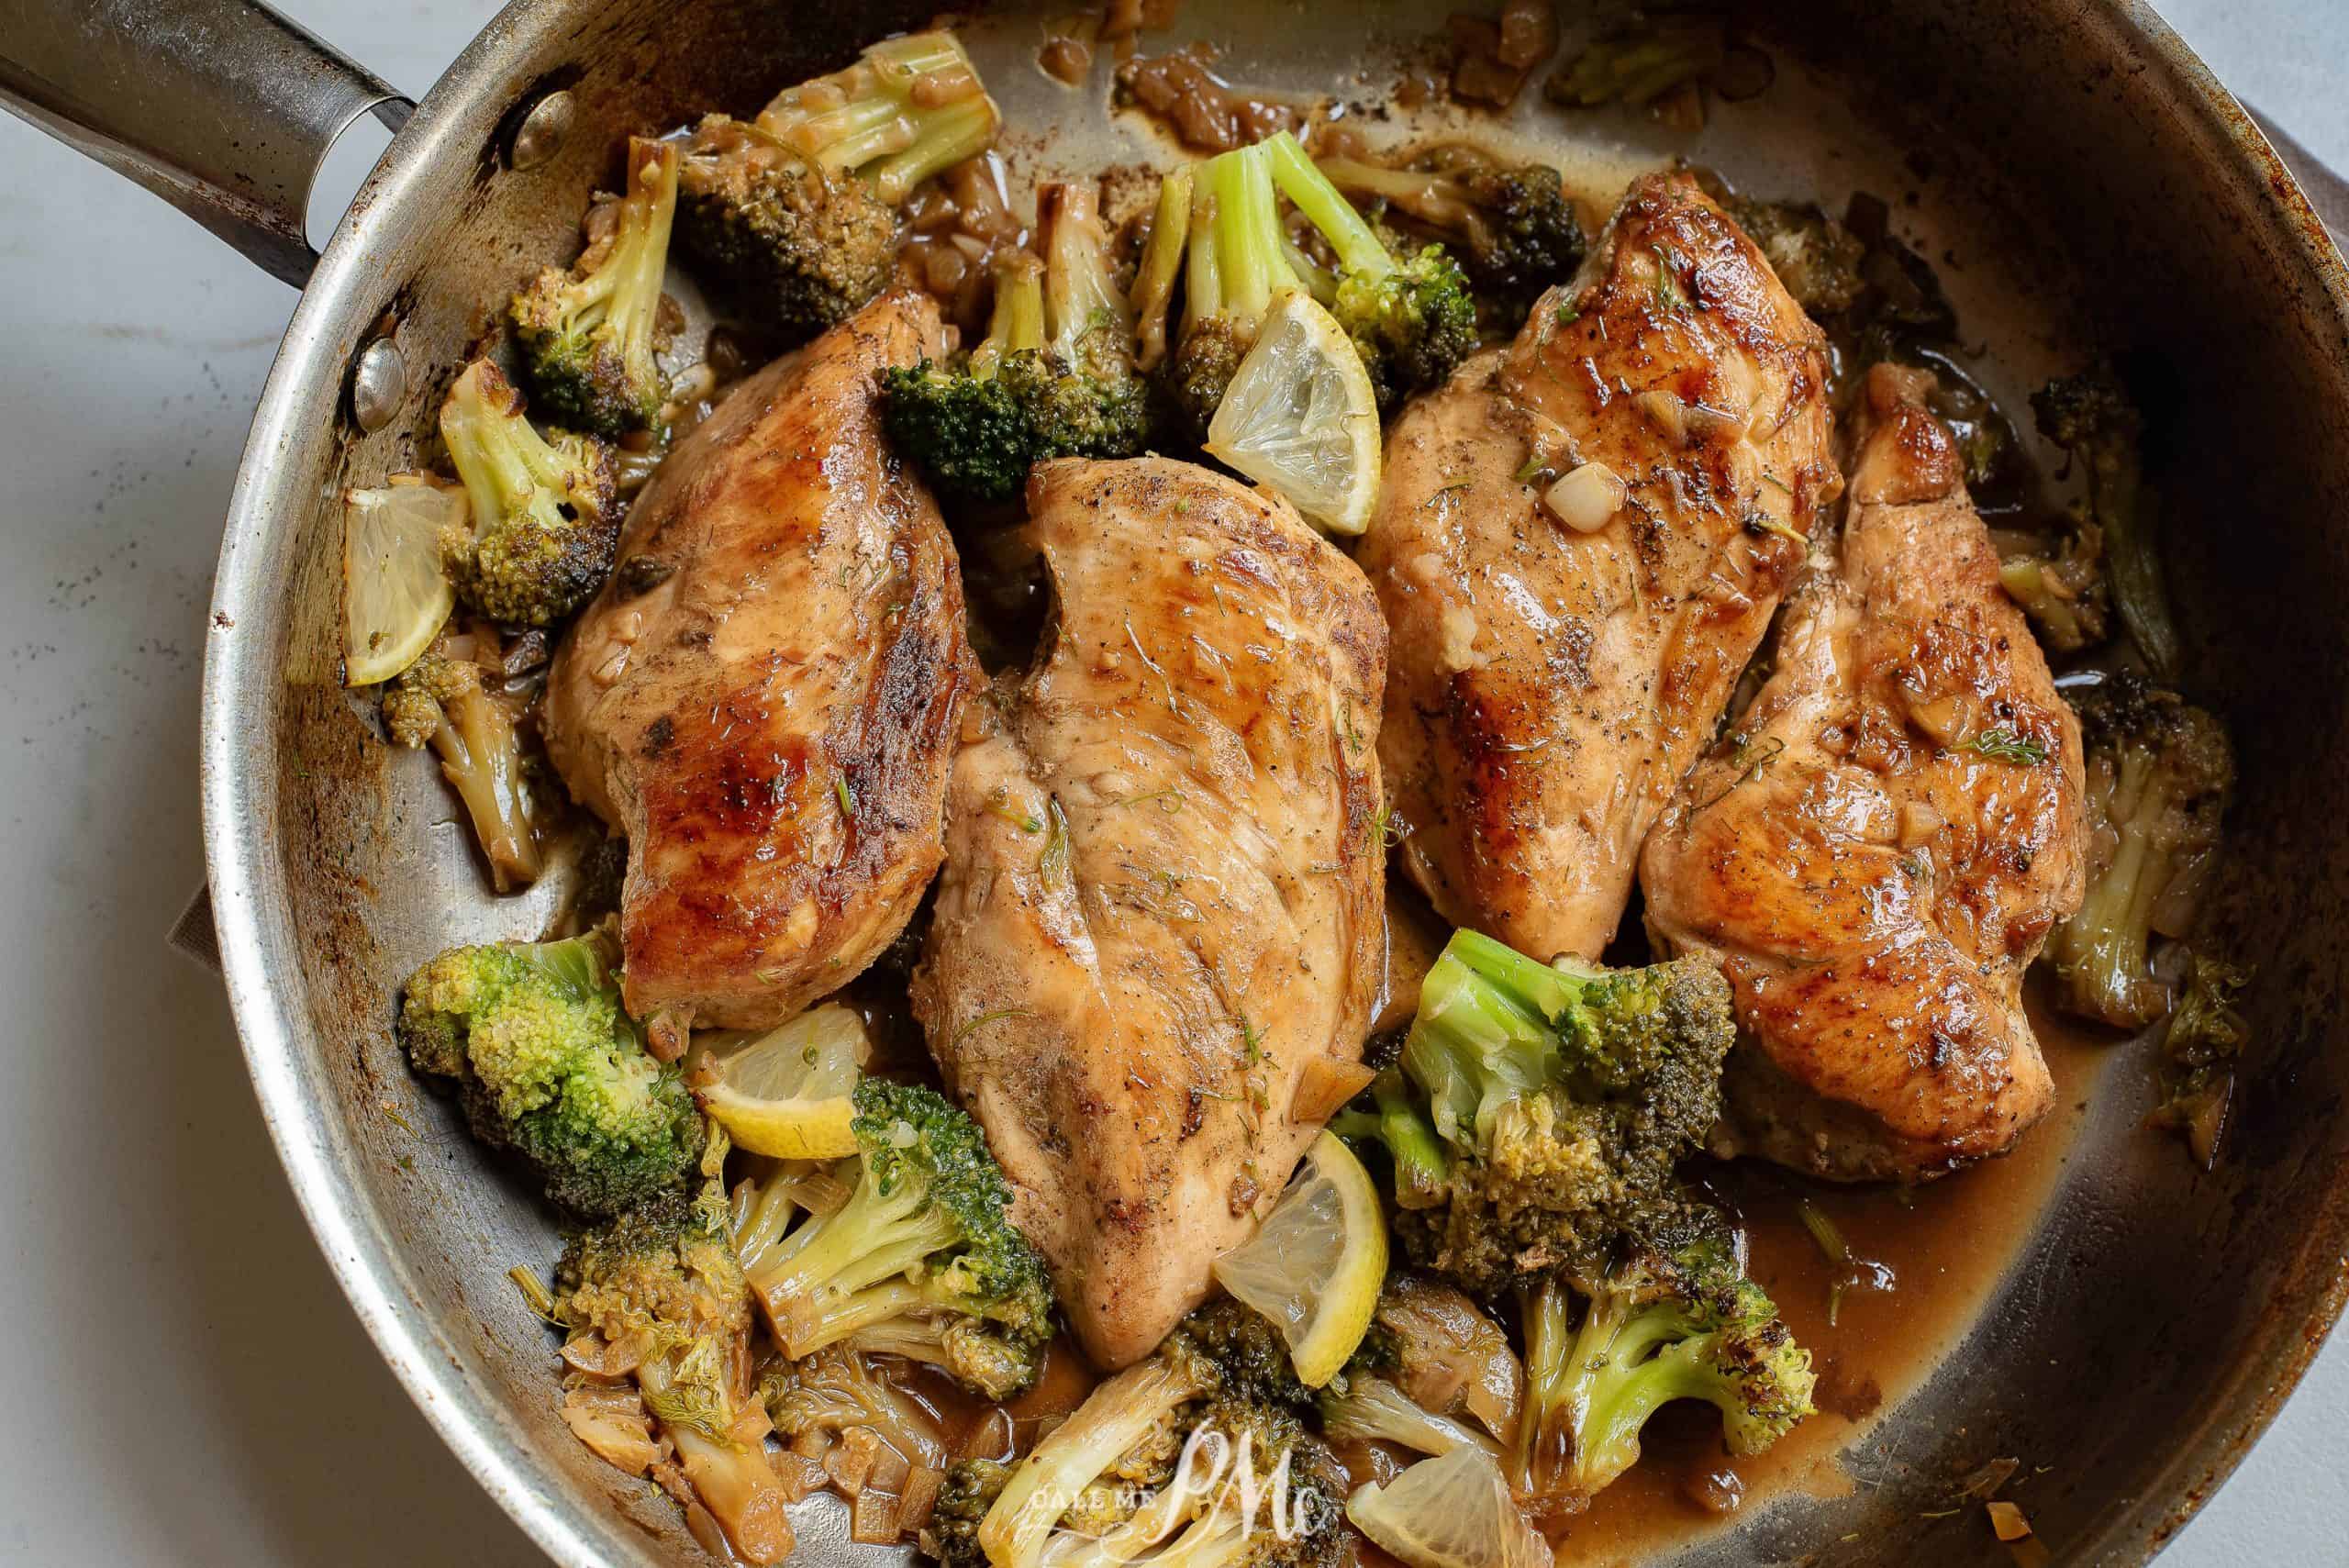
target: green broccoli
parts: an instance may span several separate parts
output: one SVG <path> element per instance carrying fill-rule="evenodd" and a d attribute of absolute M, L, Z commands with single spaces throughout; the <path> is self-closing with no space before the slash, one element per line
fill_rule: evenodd
<path fill-rule="evenodd" d="M 835 1345 L 800 1361 L 776 1359 L 762 1371 L 758 1390 L 776 1432 L 789 1443 L 815 1437 L 835 1440 L 850 1430 L 867 1430 L 912 1467 L 944 1472 L 948 1462 L 947 1448 L 938 1418 L 862 1354 Z"/>
<path fill-rule="evenodd" d="M 1349 1114 L 1336 1124 L 1340 1133 L 1380 1143 L 1396 1169 L 1396 1231 L 1407 1255 L 1480 1295 L 1562 1266 L 1599 1274 L 1621 1243 L 1677 1221 L 1686 1207 L 1673 1167 L 1698 1148 L 1720 1113 L 1720 1073 L 1734 1033 L 1728 986 L 1713 966 L 1693 958 L 1620 972 L 1537 962 L 1474 931 L 1456 931 L 1422 984 L 1419 1010 L 1404 1045 L 1400 1077 L 1373 1087 L 1366 1117 Z"/>
<path fill-rule="evenodd" d="M 1227 1297 L 1198 1309 L 1150 1357 L 1097 1385 L 1075 1411 L 1014 1467 L 968 1460 L 949 1472 L 931 1526 L 932 1544 L 949 1568 L 1035 1568 L 1074 1549 L 1094 1560 L 1118 1562 L 1149 1551 L 1152 1561 L 1215 1564 L 1219 1568 L 1334 1568 L 1343 1556 L 1343 1477 L 1329 1451 L 1299 1421 L 1311 1398 L 1288 1368 L 1286 1348 L 1270 1325 Z"/>
<path fill-rule="evenodd" d="M 587 601 L 610 573 L 620 525 L 611 449 L 587 437 L 559 436 L 551 443 L 528 420 L 521 397 L 488 361 L 476 361 L 455 381 L 443 406 L 439 427 L 469 500 L 470 536 L 446 541 L 452 579 L 459 599 L 494 621 L 529 627 L 550 627 Z"/>
<path fill-rule="evenodd" d="M 996 268 L 995 308 L 988 334 L 959 369 L 931 363 L 889 369 L 883 376 L 884 422 L 896 449 L 921 468 L 940 491 L 987 503 L 1017 495 L 1034 462 L 1055 457 L 1125 458 L 1143 450 L 1150 427 L 1149 387 L 1136 371 L 1134 314 L 1115 285 L 1094 186 L 1085 183 L 1048 185 L 1039 195 L 1039 239 L 1044 260 L 1016 251 Z"/>
<path fill-rule="evenodd" d="M 1318 167 L 1341 193 L 1354 200 L 1375 201 L 1447 241 L 1455 250 L 1479 296 L 1496 307 L 1501 327 L 1514 332 L 1542 291 L 1573 276 L 1587 251 L 1586 236 L 1556 169 L 1543 165 L 1499 166 L 1467 149 L 1441 149 L 1425 168 L 1399 169 L 1348 158 L 1319 159 Z"/>
<path fill-rule="evenodd" d="M 751 124 L 712 114 L 688 139 L 680 178 L 683 198 L 676 234 L 684 250 L 740 293 L 753 311 L 794 337 L 807 338 L 847 318 L 885 288 L 895 269 L 901 231 L 900 206 L 920 183 L 992 146 L 1001 116 L 958 42 L 946 31 L 931 31 L 884 40 L 843 71 L 785 90 Z"/>
<path fill-rule="evenodd" d="M 854 1130 L 862 1150 L 835 1167 L 847 1198 L 829 1213 L 808 1207 L 796 1225 L 790 1222 L 800 1204 L 737 1198 L 743 1222 L 736 1237 L 753 1290 L 786 1354 L 796 1360 L 834 1343 L 934 1362 L 991 1398 L 1008 1397 L 1031 1383 L 1052 1329 L 1053 1296 L 1040 1256 L 1007 1216 L 1011 1193 L 976 1124 L 932 1089 L 866 1078 L 853 1090 Z"/>
<path fill-rule="evenodd" d="M 2163 1099 L 2148 1118 L 2149 1125 L 2176 1129 L 2185 1137 L 2196 1163 L 2207 1171 L 2214 1162 L 2232 1102 L 2236 1062 L 2247 1039 L 2247 1028 L 2234 1003 L 2251 978 L 2250 972 L 2200 953 L 2192 956 L 2183 993 L 2169 1017 L 2163 1039 L 2157 1076 Z"/>
<path fill-rule="evenodd" d="M 674 143 L 631 138 L 626 196 L 599 203 L 589 214 L 590 243 L 571 269 L 545 268 L 529 286 L 515 295 L 508 309 L 525 350 L 531 389 L 538 402 L 560 422 L 612 439 L 658 425 L 667 391 L 655 357 L 662 339 L 662 285 L 676 196 L 679 154 Z"/>
<path fill-rule="evenodd" d="M 511 715 L 487 687 L 483 666 L 462 651 L 470 639 L 445 635 L 384 689 L 381 709 L 391 739 L 412 751 L 430 747 L 439 758 L 443 776 L 460 795 L 489 868 L 495 891 L 504 895 L 536 882 L 546 864 L 539 836 L 551 806 Z"/>
<path fill-rule="evenodd" d="M 649 1056 L 638 1029 L 622 1009 L 611 941 L 600 932 L 558 941 L 459 947 L 440 953 L 416 971 L 406 984 L 397 1032 L 417 1071 L 455 1080 L 475 1134 L 493 1146 L 515 1148 L 536 1168 L 552 1202 L 588 1218 L 608 1218 L 678 1187 L 694 1173 L 707 1148 L 707 1127 L 679 1073 Z"/>
<path fill-rule="evenodd" d="M 1719 17 L 1691 14 L 1669 14 L 1634 21 L 1593 41 L 1550 78 L 1543 90 L 1550 102 L 1575 107 L 1594 107 L 1616 102 L 1641 107 L 1681 88 L 1699 86 L 1720 70 L 1728 55 L 1728 37 Z"/>
<path fill-rule="evenodd" d="M 2052 381 L 2031 397 L 2039 433 L 2064 449 L 2086 470 L 2087 516 L 2099 531 L 2112 605 L 2156 677 L 2173 678 L 2179 668 L 2180 643 L 2169 609 L 2156 542 L 2154 497 L 2143 481 L 2140 447 L 2143 421 L 2113 377 L 2097 371 Z"/>
<path fill-rule="evenodd" d="M 785 1496 L 764 1447 L 770 1426 L 763 1406 L 744 1385 L 751 1316 L 742 1271 L 728 1239 L 724 1195 L 712 1182 L 697 1192 L 674 1185 L 571 1241 L 557 1269 L 556 1317 L 573 1331 L 576 1364 L 631 1368 L 645 1404 L 672 1444 L 693 1494 L 717 1521 L 738 1557 L 752 1564 L 780 1562 L 793 1548 Z"/>
<path fill-rule="evenodd" d="M 1523 1293 L 1527 1393 L 1511 1460 L 1513 1485 L 1539 1517 L 1574 1512 L 1624 1473 L 1639 1457 L 1641 1430 L 1660 1406 L 1677 1399 L 1702 1399 L 1718 1407 L 1729 1451 L 1744 1456 L 1765 1450 L 1813 1412 L 1810 1354 L 1794 1342 L 1766 1295 L 1740 1273 L 1732 1249 L 1714 1229 L 1666 1253 L 1635 1255 L 1592 1285 L 1581 1322 L 1568 1331 L 1574 1292 L 1562 1276 L 1552 1276 Z"/>
<path fill-rule="evenodd" d="M 1475 302 L 1466 275 L 1437 243 L 1398 260 L 1286 131 L 1265 141 L 1216 156 L 1195 170 L 1188 221 L 1185 318 L 1179 341 L 1163 370 L 1178 409 L 1202 437 L 1274 301 L 1287 290 L 1308 288 L 1325 301 L 1361 357 L 1384 410 L 1408 395 L 1441 384 L 1477 345 Z M 1336 274 L 1327 273 L 1291 240 L 1276 203 L 1284 194 L 1336 259 Z"/>
<path fill-rule="evenodd" d="M 2057 997 L 2066 1010 L 2121 1028 L 2140 1029 L 2156 1020 L 2169 1006 L 2169 988 L 2154 974 L 2151 949 L 2156 934 L 2175 939 L 2187 935 L 2202 884 L 2215 858 L 2233 779 L 2233 758 L 2225 730 L 2215 717 L 2131 673 L 2069 693 L 2081 722 L 2086 752 L 2091 838 L 2088 889 L 2083 906 L 2052 931 L 2045 952 L 2057 978 Z"/>

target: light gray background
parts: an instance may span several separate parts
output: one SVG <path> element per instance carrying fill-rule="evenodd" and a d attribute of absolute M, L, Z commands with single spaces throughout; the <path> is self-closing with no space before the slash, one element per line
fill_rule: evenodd
<path fill-rule="evenodd" d="M 162 206 L 16 121 L 0 121 L 0 987 L 14 1040 L 0 1109 L 0 1307 L 24 1404 L 0 1441 L 0 1562 L 50 1564 L 528 1564 L 542 1560 L 446 1453 L 356 1327 L 299 1219 L 256 1113 L 217 984 L 162 947 L 163 932 L 203 872 L 195 807 L 195 708 L 210 574 L 245 425 L 295 296 Z M 2177 1567 L 2342 1562 L 2349 1340 L 2327 1351 L 2266 1440 L 2164 1561 Z M 2336 166 L 2349 167 L 2349 6 L 2339 0 L 2172 0 L 2164 8 L 2225 80 Z M 495 7 L 491 0 L 278 0 L 283 7 L 417 97 Z"/>

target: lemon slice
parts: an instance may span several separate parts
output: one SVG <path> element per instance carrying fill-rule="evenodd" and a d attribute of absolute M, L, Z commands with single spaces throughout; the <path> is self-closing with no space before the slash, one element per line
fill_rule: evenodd
<path fill-rule="evenodd" d="M 1464 1445 L 1444 1455 L 1413 1463 L 1391 1483 L 1367 1485 L 1354 1492 L 1346 1504 L 1347 1516 L 1371 1540 L 1412 1568 L 1550 1568 L 1552 1556 L 1548 1544 L 1520 1510 L 1495 1460 L 1477 1445 Z"/>
<path fill-rule="evenodd" d="M 1353 535 L 1364 531 L 1377 495 L 1380 470 L 1380 430 L 1374 390 L 1357 352 L 1339 323 L 1308 294 L 1297 290 L 1275 301 L 1210 422 L 1207 450 L 1228 465 L 1287 499 L 1305 516 L 1332 532 Z"/>
<path fill-rule="evenodd" d="M 724 1127 L 737 1146 L 754 1153 L 787 1160 L 831 1159 L 857 1152 L 851 1095 L 873 1051 L 861 1016 L 845 1006 L 831 1004 L 817 1008 L 761 1036 L 710 1036 L 696 1044 L 707 1052 L 697 1061 L 696 1095 L 704 1110 Z"/>
<path fill-rule="evenodd" d="M 406 670 L 433 640 L 453 609 L 453 595 L 443 563 L 443 530 L 464 528 L 468 510 L 464 491 L 419 481 L 346 493 L 344 546 L 345 684 L 355 687 L 387 681 Z"/>
<path fill-rule="evenodd" d="M 1325 1131 L 1316 1140 L 1273 1211 L 1253 1238 L 1216 1260 L 1214 1275 L 1230 1294 L 1279 1327 L 1289 1348 L 1296 1373 L 1308 1386 L 1320 1387 L 1338 1373 L 1357 1347 L 1372 1321 L 1387 1266 L 1387 1235 L 1374 1185 L 1364 1168 L 1341 1140 Z"/>

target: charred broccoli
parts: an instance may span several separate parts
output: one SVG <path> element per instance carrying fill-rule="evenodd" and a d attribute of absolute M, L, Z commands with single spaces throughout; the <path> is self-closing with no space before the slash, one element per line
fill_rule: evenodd
<path fill-rule="evenodd" d="M 1039 193 L 1039 239 L 1044 260 L 1017 252 L 997 267 L 995 306 L 989 332 L 959 369 L 931 363 L 888 369 L 883 379 L 885 425 L 895 446 L 946 493 L 982 501 L 1003 501 L 1019 493 L 1033 462 L 1063 455 L 1117 459 L 1141 452 L 1150 431 L 1149 388 L 1137 372 L 1133 313 L 1115 286 L 1095 189 L 1090 183 L 1050 185 Z"/>
<path fill-rule="evenodd" d="M 1383 409 L 1406 395 L 1441 384 L 1477 345 L 1475 302 L 1464 272 L 1436 243 L 1398 259 L 1286 131 L 1265 141 L 1218 155 L 1194 171 L 1188 219 L 1185 317 L 1178 343 L 1163 366 L 1173 401 L 1197 433 L 1203 434 L 1275 300 L 1286 291 L 1306 286 L 1326 302 L 1362 358 Z M 1285 195 L 1336 260 L 1336 273 L 1325 272 L 1292 241 L 1276 203 Z"/>
<path fill-rule="evenodd" d="M 634 1378 L 697 1499 L 720 1526 L 738 1558 L 751 1563 L 774 1563 L 788 1555 L 794 1544 L 784 1492 L 764 1446 L 771 1427 L 765 1410 L 745 1384 L 751 1314 L 741 1268 L 728 1240 L 724 1195 L 713 1182 L 697 1192 L 675 1186 L 572 1240 L 558 1267 L 556 1317 L 573 1332 L 568 1360 Z"/>
<path fill-rule="evenodd" d="M 1712 966 L 1690 958 L 1629 971 L 1542 964 L 1478 933 L 1457 931 L 1423 982 L 1419 1009 L 1398 1063 L 1333 1130 L 1383 1145 L 1395 1168 L 1396 1229 L 1407 1255 L 1480 1295 L 1560 1266 L 1602 1274 L 1620 1242 L 1676 1221 L 1685 1206 L 1673 1167 L 1699 1146 L 1720 1112 L 1720 1072 L 1734 1034 L 1728 986 Z"/>
<path fill-rule="evenodd" d="M 886 287 L 897 260 L 901 205 L 921 182 L 989 148 L 999 126 L 1000 115 L 962 48 L 949 32 L 930 31 L 876 43 L 848 69 L 785 90 L 751 124 L 713 114 L 689 138 L 682 167 L 678 240 L 687 253 L 740 293 L 752 310 L 796 337 L 809 337 L 846 318 Z"/>
<path fill-rule="evenodd" d="M 1082 1550 L 1088 1561 L 1120 1562 L 1149 1551 L 1152 1561 L 1214 1563 L 1234 1568 L 1333 1568 L 1342 1557 L 1344 1479 L 1330 1452 L 1299 1421 L 1311 1398 L 1290 1373 L 1286 1349 L 1272 1326 L 1227 1297 L 1198 1309 L 1150 1357 L 1097 1386 L 1076 1411 L 1014 1467 L 967 1460 L 949 1473 L 931 1525 L 932 1545 L 948 1568 L 1039 1568 L 1070 1550 Z"/>
<path fill-rule="evenodd" d="M 493 1146 L 514 1148 L 535 1166 L 554 1203 L 588 1218 L 607 1218 L 678 1188 L 693 1173 L 707 1149 L 707 1125 L 677 1072 L 652 1060 L 622 1007 L 610 942 L 599 932 L 554 942 L 460 947 L 442 952 L 419 968 L 406 982 L 398 1025 L 401 1041 L 417 1071 L 455 1080 L 475 1134 Z"/>
<path fill-rule="evenodd" d="M 662 286 L 676 197 L 679 155 L 674 143 L 631 138 L 626 195 L 599 203 L 589 214 L 590 243 L 571 269 L 545 268 L 529 286 L 515 295 L 509 310 L 526 354 L 531 390 L 540 406 L 564 424 L 610 439 L 658 425 L 666 390 L 655 358 L 662 338 Z"/>
<path fill-rule="evenodd" d="M 2205 875 L 2215 856 L 2233 778 L 2232 752 L 2223 728 L 2212 715 L 2126 672 L 2073 695 L 2086 746 L 2091 835 L 2089 884 L 2083 907 L 2054 929 L 2046 949 L 2065 1009 L 2120 1028 L 2139 1029 L 2157 1019 L 2169 1005 L 2169 990 L 2153 971 L 2151 946 L 2155 934 L 2177 939 L 2187 934 Z"/>
<path fill-rule="evenodd" d="M 468 495 L 471 535 L 447 541 L 452 580 L 459 598 L 493 621 L 545 628 L 570 614 L 596 592 L 611 570 L 619 523 L 611 450 L 592 438 L 560 436 L 551 442 L 531 426 L 518 395 L 488 361 L 475 361 L 451 388 L 439 421 L 442 438 Z"/>
<path fill-rule="evenodd" d="M 1765 202 L 1732 196 L 1723 206 L 1761 251 L 1790 295 L 1814 318 L 1823 321 L 1849 310 L 1867 289 L 1862 268 L 1867 247 L 1849 229 L 1826 215 L 1816 204 Z"/>
<path fill-rule="evenodd" d="M 1542 291 L 1570 277 L 1584 260 L 1587 242 L 1557 169 L 1542 165 L 1499 166 L 1464 148 L 1440 151 L 1425 169 L 1397 169 L 1349 158 L 1320 159 L 1319 168 L 1347 197 L 1383 203 L 1393 212 L 1441 236 L 1455 249 L 1475 290 L 1505 317 L 1502 325 L 1514 331 Z"/>
<path fill-rule="evenodd" d="M 796 1360 L 834 1343 L 937 1363 L 990 1398 L 1008 1397 L 1031 1383 L 1052 1332 L 1053 1299 L 1041 1260 L 1008 1217 L 1010 1190 L 974 1122 L 933 1090 L 867 1077 L 853 1090 L 854 1131 L 862 1151 L 835 1168 L 845 1200 L 827 1210 L 801 1200 L 767 1202 L 765 1194 L 738 1195 L 736 1238 L 752 1288 L 786 1354 Z M 787 1166 L 767 1182 L 798 1179 Z"/>
<path fill-rule="evenodd" d="M 1581 1322 L 1569 1329 L 1574 1291 L 1557 1275 L 1530 1288 L 1523 1298 L 1527 1392 L 1511 1462 L 1514 1485 L 1537 1514 L 1573 1512 L 1620 1475 L 1639 1458 L 1641 1430 L 1660 1406 L 1677 1399 L 1703 1399 L 1719 1408 L 1729 1451 L 1744 1456 L 1764 1451 L 1813 1412 L 1810 1354 L 1794 1342 L 1766 1295 L 1742 1275 L 1727 1239 L 1709 1232 L 1684 1241 L 1672 1252 L 1634 1254 L 1591 1286 Z"/>
<path fill-rule="evenodd" d="M 2235 1006 L 2236 998 L 2250 980 L 2249 972 L 2198 952 L 2191 957 L 2184 991 L 2169 1018 L 2163 1039 L 2157 1076 L 2163 1098 L 2149 1118 L 2150 1125 L 2176 1129 L 2183 1135 L 2197 1163 L 2207 1170 L 2214 1162 L 2232 1097 L 2234 1068 L 2247 1037 L 2246 1026 Z"/>
<path fill-rule="evenodd" d="M 2174 677 L 2179 666 L 2179 639 L 2171 618 L 2156 544 L 2153 496 L 2143 482 L 2140 449 L 2143 423 L 2139 412 L 2113 379 L 2100 371 L 2052 381 L 2031 397 L 2039 433 L 2064 449 L 2086 470 L 2087 518 L 2098 529 L 2113 606 L 2156 677 Z"/>
<path fill-rule="evenodd" d="M 498 893 L 508 893 L 537 881 L 545 864 L 538 836 L 548 809 L 511 715 L 486 686 L 484 667 L 460 651 L 462 639 L 444 636 L 384 688 L 382 709 L 388 732 L 396 742 L 415 751 L 429 746 L 440 759 L 442 773 L 463 804 Z"/>

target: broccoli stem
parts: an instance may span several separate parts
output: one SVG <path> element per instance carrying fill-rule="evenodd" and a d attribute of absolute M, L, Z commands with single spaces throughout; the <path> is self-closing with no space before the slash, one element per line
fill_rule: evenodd
<path fill-rule="evenodd" d="M 1372 281 L 1395 271 L 1396 262 L 1369 224 L 1305 152 L 1292 133 L 1283 131 L 1261 145 L 1265 150 L 1273 181 L 1330 245 L 1343 272 Z"/>
<path fill-rule="evenodd" d="M 520 512 L 532 517 L 550 531 L 558 532 L 570 524 L 562 512 L 562 500 L 573 484 L 576 465 L 536 431 L 521 409 L 518 397 L 485 361 L 476 361 L 452 386 L 440 417 L 440 429 L 469 500 L 476 539 L 501 520 Z"/>
<path fill-rule="evenodd" d="M 494 887 L 501 894 L 536 882 L 544 863 L 536 838 L 532 799 L 512 722 L 476 681 L 458 691 L 442 706 L 443 718 L 430 742 L 441 763 L 443 774 L 462 800 L 492 871 Z"/>
<path fill-rule="evenodd" d="M 1420 1010 L 1405 1049 L 1406 1065 L 1423 1085 L 1448 1084 L 1451 1091 L 1431 1101 L 1436 1133 L 1454 1140 L 1463 1128 L 1473 1128 L 1477 1142 L 1487 1140 L 1500 1102 L 1540 1084 L 1553 1040 L 1552 1022 L 1566 1011 L 1571 977 L 1476 932 L 1456 931 L 1422 984 Z M 1478 1093 L 1478 1082 L 1493 1079 L 1507 1094 Z"/>
<path fill-rule="evenodd" d="M 862 1175 L 846 1206 L 831 1216 L 812 1217 L 774 1249 L 763 1266 L 751 1273 L 750 1280 L 788 1354 L 796 1359 L 922 1303 L 921 1292 L 905 1277 L 929 1256 L 962 1239 L 951 1215 L 930 1202 L 927 1184 L 907 1179 L 885 1195 L 869 1174 Z"/>
<path fill-rule="evenodd" d="M 796 85 L 777 97 L 758 118 L 759 128 L 788 148 L 832 173 L 858 172 L 885 202 L 896 205 L 920 182 L 987 149 L 999 125 L 999 113 L 952 35 L 940 30 L 884 41 L 843 71 Z"/>
<path fill-rule="evenodd" d="M 982 380 L 993 377 L 1008 354 L 1042 347 L 1045 334 L 1045 309 L 1041 266 L 1031 255 L 1023 251 L 1011 253 L 996 268 L 995 296 L 987 335 L 968 359 L 970 373 Z"/>
<path fill-rule="evenodd" d="M 1045 309 L 1050 324 L 1048 345 L 1071 367 L 1081 365 L 1084 341 L 1097 332 L 1108 334 L 1117 345 L 1115 353 L 1127 353 L 1134 323 L 1128 301 L 1117 291 L 1108 259 L 1109 240 L 1099 216 L 1097 186 L 1088 182 L 1049 185 L 1039 194 L 1039 217 L 1045 272 Z"/>
<path fill-rule="evenodd" d="M 1386 1379 L 1365 1373 L 1353 1376 L 1344 1396 L 1323 1405 L 1324 1430 L 1329 1437 L 1392 1442 L 1436 1457 L 1463 1446 L 1475 1446 L 1498 1457 L 1497 1445 L 1484 1434 L 1452 1418 L 1424 1409 Z"/>
<path fill-rule="evenodd" d="M 1578 1335 L 1570 1332 L 1571 1298 L 1565 1287 L 1553 1277 L 1521 1297 L 1527 1381 L 1512 1456 L 1513 1484 L 1521 1494 L 1537 1498 L 1554 1496 L 1573 1467 L 1577 1452 L 1576 1435 L 1596 1369 L 1591 1366 L 1590 1340 L 1601 1354 L 1621 1319 L 1606 1320 L 1595 1303 Z"/>
<path fill-rule="evenodd" d="M 1265 143 L 1221 154 L 1207 161 L 1195 185 L 1186 319 L 1187 328 L 1218 317 L 1230 317 L 1252 334 L 1279 291 L 1299 283 L 1286 260 Z"/>
<path fill-rule="evenodd" d="M 991 1562 L 1002 1568 L 1035 1568 L 1052 1534 L 1078 1494 L 1205 1389 L 1176 1358 L 1156 1354 L 1098 1385 L 1066 1421 L 1046 1437 L 1014 1473 L 980 1526 L 980 1540 Z"/>
<path fill-rule="evenodd" d="M 1353 159 L 1330 158 L 1318 161 L 1319 171 L 1345 196 L 1377 199 L 1431 228 L 1456 237 L 1475 250 L 1489 244 L 1488 227 L 1467 195 L 1456 182 L 1433 174 L 1377 165 Z"/>
<path fill-rule="evenodd" d="M 1167 318 L 1175 283 L 1180 275 L 1189 233 L 1194 177 L 1187 166 L 1165 176 L 1162 182 L 1148 241 L 1137 272 L 1130 306 L 1141 326 L 1137 367 L 1145 373 L 1155 371 L 1167 352 Z"/>

